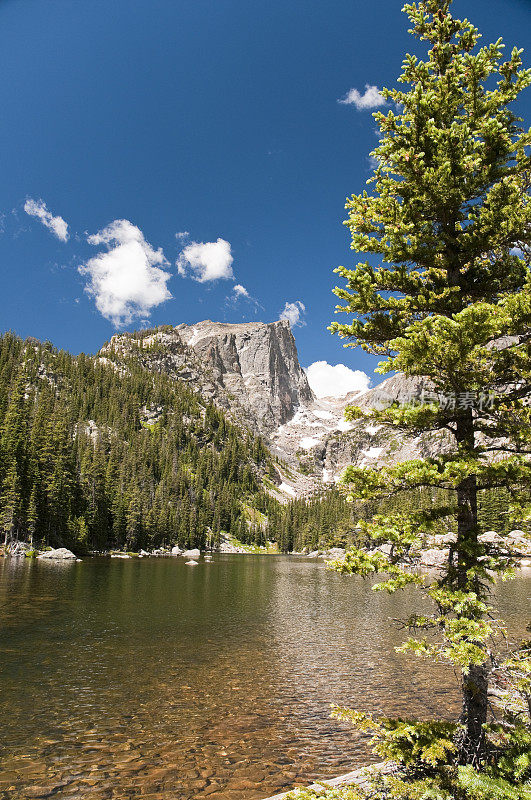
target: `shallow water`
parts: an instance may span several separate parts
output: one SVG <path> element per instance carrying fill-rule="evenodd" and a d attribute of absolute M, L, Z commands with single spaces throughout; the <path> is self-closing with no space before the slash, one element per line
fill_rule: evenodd
<path fill-rule="evenodd" d="M 17 559 L 0 559 L 0 798 L 54 797 L 62 800 L 142 797 L 146 800 L 210 796 L 214 800 L 254 800 L 313 779 L 331 777 L 368 762 L 366 739 L 328 717 L 330 702 L 390 715 L 454 715 L 459 708 L 454 672 L 393 652 L 403 635 L 392 621 L 418 607 L 419 599 L 403 593 L 393 597 L 371 591 L 369 583 L 326 571 L 321 563 L 301 558 L 225 555 L 189 568 L 180 558 L 131 560 L 89 559 L 73 563 L 48 563 Z M 499 608 L 514 631 L 523 629 L 528 621 L 531 574 L 529 570 L 500 589 Z"/>

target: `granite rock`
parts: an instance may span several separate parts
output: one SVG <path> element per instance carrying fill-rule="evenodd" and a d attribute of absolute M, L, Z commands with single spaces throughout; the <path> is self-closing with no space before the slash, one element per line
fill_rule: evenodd
<path fill-rule="evenodd" d="M 53 549 L 40 554 L 38 558 L 42 560 L 76 560 L 76 555 L 66 548 L 56 548 L 58 549 Z"/>
<path fill-rule="evenodd" d="M 183 557 L 189 559 L 194 559 L 199 558 L 201 554 L 199 549 L 195 548 L 193 549 L 184 551 L 182 554 Z"/>

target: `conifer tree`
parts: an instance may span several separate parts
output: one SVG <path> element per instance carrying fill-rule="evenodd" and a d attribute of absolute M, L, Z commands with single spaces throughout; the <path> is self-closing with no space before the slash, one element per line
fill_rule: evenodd
<path fill-rule="evenodd" d="M 388 498 L 419 487 L 440 488 L 453 497 L 453 507 L 429 508 L 414 514 L 385 513 L 364 524 L 365 534 L 374 544 L 391 543 L 391 555 L 353 550 L 337 568 L 348 573 L 387 572 L 390 578 L 379 585 L 390 592 L 416 582 L 437 607 L 433 616 L 413 616 L 408 623 L 417 633 L 403 647 L 449 661 L 461 669 L 463 706 L 456 742 L 460 763 L 478 765 L 486 760 L 488 745 L 485 734 L 489 672 L 487 645 L 495 627 L 487 614 L 488 583 L 511 565 L 510 553 L 482 543 L 478 523 L 478 494 L 493 488 L 506 488 L 521 516 L 530 484 L 530 413 L 526 401 L 531 393 L 530 162 L 531 132 L 522 130 L 509 106 L 531 82 L 531 71 L 522 68 L 521 51 L 515 48 L 504 61 L 502 41 L 479 47 L 479 32 L 466 20 L 452 18 L 449 0 L 425 0 L 404 5 L 415 37 L 429 45 L 426 59 L 406 54 L 399 82 L 404 88 L 381 91 L 388 104 L 388 112 L 374 114 L 382 136 L 372 155 L 377 163 L 370 190 L 349 198 L 346 205 L 353 250 L 370 255 L 353 268 L 337 268 L 347 287 L 334 290 L 343 303 L 336 308 L 354 317 L 348 324 L 333 323 L 331 329 L 353 345 L 386 358 L 379 366 L 381 374 L 394 370 L 422 378 L 423 391 L 419 403 L 395 404 L 369 415 L 373 421 L 415 433 L 444 431 L 452 444 L 448 453 L 430 459 L 410 461 L 378 470 L 348 467 L 342 478 L 352 498 Z M 432 579 L 413 568 L 423 537 L 435 519 L 456 513 L 457 533 L 439 579 Z M 442 633 L 440 645 L 429 639 L 424 630 Z M 361 408 L 348 411 L 351 420 L 365 415 Z"/>
<path fill-rule="evenodd" d="M 126 521 L 126 545 L 129 550 L 137 549 L 142 530 L 142 506 L 140 494 L 137 486 L 132 486 L 131 493 L 128 505 Z"/>
<path fill-rule="evenodd" d="M 38 504 L 37 483 L 34 483 L 31 492 L 28 506 L 27 517 L 27 528 L 30 544 L 33 545 L 37 527 L 38 519 Z"/>
<path fill-rule="evenodd" d="M 20 527 L 21 499 L 20 482 L 16 466 L 16 462 L 12 460 L 6 472 L 0 496 L 0 529 L 4 534 L 4 544 L 7 544 L 12 535 L 17 535 Z"/>

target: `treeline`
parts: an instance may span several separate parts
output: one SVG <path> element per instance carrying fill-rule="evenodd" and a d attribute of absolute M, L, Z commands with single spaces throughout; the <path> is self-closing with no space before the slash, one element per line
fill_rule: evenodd
<path fill-rule="evenodd" d="M 78 358 L 32 339 L 24 341 L 9 333 L 0 337 L 0 529 L 6 539 L 19 538 L 53 546 L 68 546 L 78 551 L 117 548 L 135 550 L 173 544 L 202 547 L 214 545 L 222 530 L 244 541 L 262 542 L 266 535 L 260 513 L 277 504 L 263 492 L 261 476 L 271 468 L 271 459 L 263 441 L 233 425 L 212 405 L 204 403 L 188 387 L 163 375 L 149 373 L 129 360 L 126 365 L 108 364 L 82 354 Z"/>
<path fill-rule="evenodd" d="M 275 532 L 279 549 L 283 552 L 301 551 L 305 549 L 312 551 L 334 546 L 344 547 L 353 542 L 356 513 L 356 507 L 346 502 L 345 497 L 334 487 L 321 495 L 303 499 L 295 499 L 280 508 L 272 508 L 270 512 L 270 523 Z"/>
<path fill-rule="evenodd" d="M 271 524 L 275 531 L 279 549 L 284 552 L 325 549 L 331 547 L 360 546 L 367 543 L 361 540 L 357 524 L 359 520 L 371 520 L 375 514 L 412 513 L 421 509 L 446 509 L 446 513 L 433 520 L 433 533 L 455 532 L 457 528 L 455 497 L 449 492 L 436 488 L 430 489 L 422 488 L 406 493 L 400 493 L 384 500 L 348 503 L 344 495 L 336 488 L 331 488 L 321 495 L 308 499 L 297 499 L 280 508 L 272 508 L 270 514 Z M 509 496 L 505 489 L 491 489 L 480 492 L 478 502 L 478 521 L 481 531 L 493 530 L 502 535 L 508 533 L 516 524 L 509 514 Z"/>

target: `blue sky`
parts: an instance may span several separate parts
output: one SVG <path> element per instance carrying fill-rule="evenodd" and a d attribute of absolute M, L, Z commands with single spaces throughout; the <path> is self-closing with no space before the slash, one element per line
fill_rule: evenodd
<path fill-rule="evenodd" d="M 0 189 L 1 329 L 46 339 L 73 352 L 94 352 L 117 329 L 212 319 L 230 322 L 278 319 L 287 302 L 300 323 L 294 330 L 303 366 L 322 360 L 372 372 L 377 360 L 343 345 L 325 329 L 333 317 L 334 266 L 353 263 L 347 230 L 342 226 L 345 196 L 362 190 L 370 173 L 368 154 L 377 143 L 371 110 L 337 102 L 354 88 L 363 96 L 366 86 L 394 85 L 404 53 L 420 47 L 407 33 L 408 21 L 395 0 L 316 2 L 312 0 L 208 0 L 89 0 L 4 0 L 0 5 L 0 90 L 3 124 L 0 129 L 1 178 Z M 454 0 L 453 14 L 473 20 L 489 42 L 502 35 L 507 46 L 523 46 L 531 65 L 531 2 L 520 0 Z M 528 90 L 518 109 L 529 125 L 531 94 Z"/>

